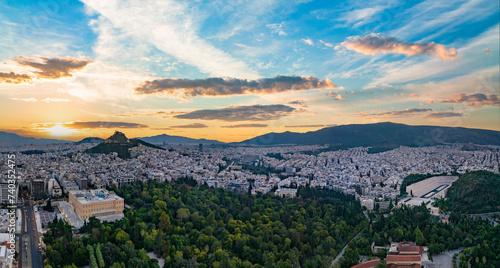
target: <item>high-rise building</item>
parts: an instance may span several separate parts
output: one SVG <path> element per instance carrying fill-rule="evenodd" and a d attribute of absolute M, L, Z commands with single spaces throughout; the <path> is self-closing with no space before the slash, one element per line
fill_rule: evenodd
<path fill-rule="evenodd" d="M 14 187 L 10 186 L 10 184 L 6 181 L 0 181 L 0 203 L 5 203 L 12 202 L 9 200 L 13 199 L 10 197 L 14 196 L 14 201 L 17 202 L 18 190 L 18 184 L 14 184 Z"/>
<path fill-rule="evenodd" d="M 88 186 L 88 182 L 87 178 L 83 177 L 77 176 L 75 179 L 76 184 L 79 186 L 80 190 L 86 190 Z"/>
<path fill-rule="evenodd" d="M 41 199 L 45 190 L 45 181 L 44 179 L 36 178 L 38 179 L 33 179 L 31 183 L 31 194 L 34 199 Z"/>

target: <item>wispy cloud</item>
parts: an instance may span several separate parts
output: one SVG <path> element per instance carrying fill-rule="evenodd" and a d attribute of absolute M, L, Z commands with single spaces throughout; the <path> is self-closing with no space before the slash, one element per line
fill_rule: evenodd
<path fill-rule="evenodd" d="M 56 98 L 52 97 L 39 100 L 35 98 L 31 97 L 29 98 L 10 98 L 13 100 L 28 102 L 39 102 L 37 101 L 44 102 L 48 102 L 46 103 L 55 102 L 69 102 L 72 100 L 60 98 Z"/>
<path fill-rule="evenodd" d="M 463 115 L 463 113 L 449 112 L 434 112 L 436 113 L 432 113 L 424 115 L 423 118 L 440 118 L 457 117 L 462 117 Z"/>
<path fill-rule="evenodd" d="M 444 61 L 448 60 L 453 61 L 457 56 L 457 52 L 455 48 L 446 49 L 444 45 L 433 43 L 435 42 L 425 43 L 421 43 L 403 42 L 393 37 L 383 36 L 379 36 L 374 34 L 370 34 L 363 37 L 359 36 L 351 37 L 346 41 L 341 44 L 346 48 L 366 55 L 374 55 L 379 53 L 388 54 L 386 53 L 402 54 L 409 56 L 430 55 L 435 57 Z"/>
<path fill-rule="evenodd" d="M 173 116 L 173 118 L 180 119 L 214 120 L 231 122 L 238 121 L 261 121 L 276 120 L 300 111 L 292 107 L 279 104 L 274 105 L 261 105 L 239 106 L 232 106 L 219 109 L 209 109 L 197 110 Z"/>
<path fill-rule="evenodd" d="M 303 43 L 308 44 L 306 45 L 311 45 L 311 47 L 314 43 L 313 40 L 312 40 L 309 38 L 305 39 L 301 39 Z"/>
<path fill-rule="evenodd" d="M 389 31 L 389 35 L 405 38 L 417 36 L 425 33 L 427 40 L 432 40 L 439 36 L 456 30 L 458 26 L 467 23 L 480 20 L 498 12 L 499 1 L 479 0 L 457 0 L 443 1 L 427 0 L 417 4 L 405 11 L 405 16 L 398 17 L 398 24 L 403 26 Z"/>
<path fill-rule="evenodd" d="M 283 76 L 278 76 L 274 78 L 264 78 L 255 80 L 220 78 L 192 79 L 162 79 L 145 82 L 134 90 L 140 94 L 150 94 L 163 93 L 169 95 L 176 96 L 185 99 L 198 96 L 223 96 L 249 94 L 270 94 L 289 91 L 300 91 L 314 89 L 336 88 L 329 79 L 323 80 L 313 77 Z"/>
<path fill-rule="evenodd" d="M 29 83 L 32 81 L 32 77 L 30 75 L 24 74 L 19 74 L 12 72 L 8 73 L 0 72 L 0 83 L 16 84 L 25 83 Z"/>
<path fill-rule="evenodd" d="M 321 40 L 319 42 L 327 47 L 332 48 L 334 48 L 334 45 L 331 43 L 325 42 Z"/>
<path fill-rule="evenodd" d="M 208 126 L 202 123 L 191 123 L 193 124 L 179 125 L 170 126 L 170 128 L 207 128 Z"/>
<path fill-rule="evenodd" d="M 144 5 L 140 0 L 116 1 L 82 0 L 88 7 L 107 19 L 112 25 L 128 35 L 147 43 L 168 54 L 190 65 L 194 66 L 204 73 L 219 77 L 227 77 L 248 78 L 252 79 L 259 78 L 257 72 L 249 69 L 245 63 L 235 59 L 225 52 L 215 47 L 199 36 L 196 21 L 190 12 L 190 8 L 186 2 L 166 1 L 158 2 L 154 5 Z"/>
<path fill-rule="evenodd" d="M 432 109 L 410 108 L 407 109 L 382 112 L 382 111 L 376 113 L 364 112 L 357 113 L 354 115 L 361 117 L 398 117 L 413 116 L 416 114 L 420 114 L 425 112 L 432 111 Z"/>
<path fill-rule="evenodd" d="M 381 11 L 385 10 L 387 8 L 384 6 L 378 5 L 376 6 L 358 9 L 356 9 L 343 13 L 343 15 L 337 20 L 345 22 L 346 26 L 360 27 L 368 23 L 373 21 L 373 19 L 374 15 L 375 15 Z"/>
<path fill-rule="evenodd" d="M 148 126 L 144 124 L 134 123 L 123 122 L 101 121 L 74 121 L 76 122 L 58 123 L 36 123 L 32 125 L 32 128 L 37 129 L 43 129 L 50 128 L 56 126 L 61 126 L 72 129 L 87 129 L 110 128 L 148 128 Z"/>
<path fill-rule="evenodd" d="M 75 129 L 96 128 L 147 128 L 148 126 L 144 124 L 135 123 L 121 122 L 99 121 L 87 121 L 85 122 L 79 121 L 75 122 L 65 124 L 66 127 L 75 128 Z"/>
<path fill-rule="evenodd" d="M 288 104 L 293 105 L 300 105 L 302 107 L 308 107 L 307 103 L 305 101 L 299 100 L 295 100 L 293 101 L 289 101 Z"/>
<path fill-rule="evenodd" d="M 441 101 L 443 103 L 462 103 L 468 106 L 478 107 L 486 105 L 499 106 L 500 106 L 500 100 L 497 95 L 487 95 L 480 93 L 476 93 L 467 95 L 467 94 L 462 93 L 460 94 L 456 94 L 452 95 Z"/>
<path fill-rule="evenodd" d="M 286 36 L 286 34 L 283 29 L 283 26 L 284 22 L 280 22 L 282 23 L 277 24 L 279 23 L 270 24 L 266 24 L 266 27 L 269 28 L 272 33 L 277 34 L 281 36 Z"/>
<path fill-rule="evenodd" d="M 287 128 L 317 128 L 332 127 L 337 125 L 335 124 L 326 124 L 328 125 L 322 124 L 306 124 L 304 125 L 294 125 L 284 126 Z"/>
<path fill-rule="evenodd" d="M 269 126 L 265 124 L 238 124 L 234 125 L 220 126 L 223 128 L 261 128 Z"/>
<path fill-rule="evenodd" d="M 55 79 L 72 76 L 71 72 L 82 69 L 90 63 L 93 62 L 88 60 L 80 60 L 69 57 L 63 58 L 34 58 L 20 57 L 15 61 L 20 65 L 34 68 L 38 71 L 32 71 L 40 78 Z"/>

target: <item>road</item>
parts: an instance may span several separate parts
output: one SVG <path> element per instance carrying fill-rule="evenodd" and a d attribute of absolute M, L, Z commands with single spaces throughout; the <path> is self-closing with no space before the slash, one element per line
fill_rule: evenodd
<path fill-rule="evenodd" d="M 332 267 L 337 263 L 338 263 L 341 257 L 342 257 L 345 250 L 350 242 L 355 240 L 362 232 L 368 225 L 369 227 L 369 223 L 363 228 L 354 236 L 347 242 L 346 243 L 340 253 L 335 257 L 330 266 L 331 267 Z M 363 211 L 364 216 L 369 220 L 370 220 L 368 213 L 365 211 Z"/>
<path fill-rule="evenodd" d="M 43 264 L 42 255 L 38 247 L 40 239 L 40 236 L 37 231 L 36 226 L 36 220 L 33 208 L 31 201 L 26 201 L 23 207 L 21 207 L 21 214 L 22 223 L 21 228 L 19 255 L 19 267 L 39 268 L 43 268 Z"/>

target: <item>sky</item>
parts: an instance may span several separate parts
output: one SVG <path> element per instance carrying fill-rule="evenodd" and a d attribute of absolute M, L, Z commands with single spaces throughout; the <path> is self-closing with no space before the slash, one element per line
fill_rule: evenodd
<path fill-rule="evenodd" d="M 256 0 L 214 0 L 166 1 L 116 0 L 58 0 L 44 1 L 0 0 L 0 114 L 0 130 L 25 136 L 78 140 L 87 136 L 108 137 L 117 129 L 131 137 L 144 137 L 162 134 L 236 142 L 271 132 L 306 132 L 337 125 L 394 122 L 412 125 L 432 125 L 500 130 L 500 107 L 499 2 L 490 0 L 360 1 Z"/>

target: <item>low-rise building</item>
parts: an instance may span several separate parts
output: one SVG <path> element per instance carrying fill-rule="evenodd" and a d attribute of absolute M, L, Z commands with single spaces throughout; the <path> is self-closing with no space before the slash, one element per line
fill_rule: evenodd
<path fill-rule="evenodd" d="M 109 192 L 104 189 L 96 189 L 98 190 L 75 191 L 69 191 L 69 203 L 72 207 L 77 215 L 83 220 L 87 220 L 91 217 L 94 216 L 98 218 L 108 216 L 116 216 L 123 215 L 124 203 L 124 199 L 120 197 L 113 192 Z"/>
<path fill-rule="evenodd" d="M 297 190 L 298 189 L 290 188 L 280 188 L 276 190 L 275 194 L 280 196 L 283 197 L 292 198 L 296 196 Z"/>

